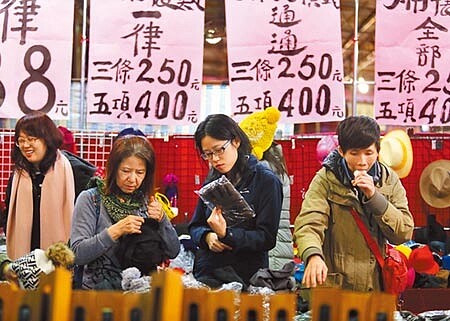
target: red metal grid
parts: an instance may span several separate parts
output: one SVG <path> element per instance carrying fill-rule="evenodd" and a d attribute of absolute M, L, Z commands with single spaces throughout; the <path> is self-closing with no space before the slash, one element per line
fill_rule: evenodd
<path fill-rule="evenodd" d="M 179 216 L 172 221 L 177 224 L 189 221 L 195 208 L 198 198 L 195 193 L 200 187 L 208 171 L 208 164 L 198 156 L 192 136 L 171 136 L 166 139 L 160 138 L 149 138 L 155 149 L 157 158 L 157 170 L 155 176 L 155 187 L 164 192 L 163 178 L 167 173 L 172 173 L 178 176 L 178 198 Z M 439 222 L 445 226 L 450 227 L 450 207 L 439 209 L 430 207 L 422 200 L 419 190 L 419 179 L 424 168 L 431 162 L 441 159 L 450 159 L 450 135 L 430 135 L 415 136 L 411 139 L 414 153 L 414 160 L 411 173 L 401 181 L 405 187 L 409 201 L 410 209 L 414 216 L 416 226 L 422 226 L 426 224 L 426 214 L 435 214 Z M 320 164 L 316 157 L 316 146 L 320 137 L 304 137 L 278 141 L 283 146 L 283 150 L 287 163 L 289 173 L 292 177 L 293 183 L 291 187 L 291 222 L 293 223 L 297 214 L 300 210 L 303 197 L 315 172 L 320 168 Z M 92 132 L 75 132 L 75 138 L 80 155 L 97 166 L 104 167 L 111 148 L 113 137 L 110 133 Z M 5 190 L 11 170 L 10 152 L 13 144 L 13 135 L 11 131 L 3 130 L 0 134 L 1 139 L 0 156 L 1 163 L 0 172 L 0 197 L 3 202 L 5 195 Z M 440 144 L 440 148 L 434 148 Z"/>

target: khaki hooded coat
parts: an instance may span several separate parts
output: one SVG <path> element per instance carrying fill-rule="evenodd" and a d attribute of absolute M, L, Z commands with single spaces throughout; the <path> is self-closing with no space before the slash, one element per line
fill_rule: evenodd
<path fill-rule="evenodd" d="M 375 163 L 378 169 L 376 183 L 377 191 L 371 199 L 367 200 L 362 197 L 358 198 L 358 192 L 351 184 L 351 179 L 341 167 L 342 158 L 336 151 L 326 159 L 323 167 L 317 172 L 311 183 L 303 201 L 301 210 L 295 221 L 294 240 L 297 245 L 299 255 L 305 263 L 312 254 L 319 254 L 324 260 L 328 268 L 328 281 L 335 282 L 343 289 L 358 291 L 376 291 L 382 289 L 382 284 L 380 270 L 374 255 L 368 247 L 350 211 L 353 207 L 358 212 L 373 237 L 379 245 L 380 250 L 384 253 L 386 240 L 393 244 L 400 244 L 411 239 L 414 225 L 413 218 L 408 208 L 406 192 L 398 176 L 388 167 L 380 163 Z"/>

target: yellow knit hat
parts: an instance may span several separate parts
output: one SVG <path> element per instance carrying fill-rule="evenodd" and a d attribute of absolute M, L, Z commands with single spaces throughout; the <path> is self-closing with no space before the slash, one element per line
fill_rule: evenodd
<path fill-rule="evenodd" d="M 399 251 L 400 252 L 405 255 L 406 259 L 409 259 L 409 257 L 412 251 L 412 249 L 408 246 L 404 244 L 400 244 L 400 245 L 395 246 L 395 249 Z"/>
<path fill-rule="evenodd" d="M 248 137 L 252 146 L 252 153 L 256 156 L 258 160 L 261 160 L 264 152 L 271 146 L 277 126 L 277 121 L 280 119 L 281 113 L 276 107 L 270 107 L 264 110 L 252 113 L 241 121 L 239 125 Z"/>

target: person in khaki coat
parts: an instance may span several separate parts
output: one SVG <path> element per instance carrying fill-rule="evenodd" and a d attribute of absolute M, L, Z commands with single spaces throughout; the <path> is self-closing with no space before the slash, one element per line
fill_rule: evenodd
<path fill-rule="evenodd" d="M 311 183 L 303 201 L 301 210 L 295 221 L 294 238 L 300 258 L 307 264 L 302 283 L 307 289 L 325 283 L 338 286 L 343 289 L 358 291 L 379 291 L 383 289 L 381 273 L 376 260 L 351 214 L 351 209 L 355 209 L 378 244 L 381 252 L 385 252 L 385 243 L 399 244 L 411 239 L 414 225 L 413 219 L 409 209 L 405 190 L 397 174 L 391 169 L 377 160 L 380 149 L 380 128 L 374 119 L 364 116 L 353 116 L 342 121 L 337 128 L 339 146 L 323 161 L 323 166 L 316 174 Z"/>

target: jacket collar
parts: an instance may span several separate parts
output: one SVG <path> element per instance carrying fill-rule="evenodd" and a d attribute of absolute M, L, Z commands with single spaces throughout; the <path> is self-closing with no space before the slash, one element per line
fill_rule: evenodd
<path fill-rule="evenodd" d="M 247 162 L 248 170 L 244 173 L 243 177 L 241 177 L 236 185 L 237 188 L 241 188 L 244 186 L 248 186 L 249 183 L 253 177 L 255 175 L 257 166 L 264 166 L 258 162 L 257 158 L 253 155 L 247 155 Z"/>
<path fill-rule="evenodd" d="M 327 169 L 333 172 L 339 181 L 344 185 L 348 187 L 352 187 L 351 181 L 354 179 L 354 175 L 349 169 L 346 161 L 339 153 L 337 149 L 336 149 L 330 153 L 324 161 L 322 165 Z M 380 186 L 381 182 L 381 169 L 380 165 L 378 161 L 376 161 L 373 166 L 369 169 L 368 173 L 374 178 L 375 185 Z"/>

